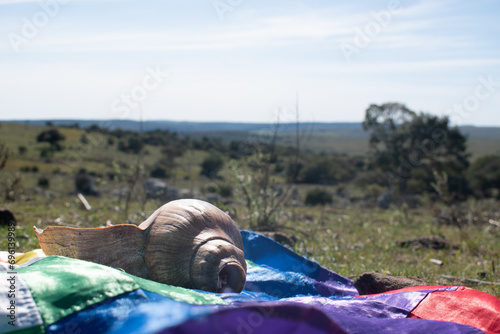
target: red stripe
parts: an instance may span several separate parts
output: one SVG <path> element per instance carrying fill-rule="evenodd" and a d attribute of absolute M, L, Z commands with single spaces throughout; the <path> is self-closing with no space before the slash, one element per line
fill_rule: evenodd
<path fill-rule="evenodd" d="M 432 320 L 450 321 L 475 327 L 489 334 L 500 334 L 500 300 L 494 296 L 480 291 L 464 287 L 460 287 L 455 291 L 437 291 L 429 293 L 420 303 L 408 316 L 410 318 L 418 318 Z"/>

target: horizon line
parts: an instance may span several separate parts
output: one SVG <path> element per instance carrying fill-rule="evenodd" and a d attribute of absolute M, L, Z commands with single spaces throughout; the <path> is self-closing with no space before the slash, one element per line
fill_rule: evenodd
<path fill-rule="evenodd" d="M 98 123 L 101 122 L 134 122 L 138 123 L 145 122 L 158 122 L 203 124 L 242 124 L 257 125 L 266 124 L 264 125 L 276 124 L 275 122 L 264 122 L 242 121 L 204 121 L 182 120 L 155 119 L 147 120 L 123 119 L 116 119 L 112 118 L 106 119 L 92 119 L 70 118 L 61 118 L 47 119 L 42 118 L 38 119 L 0 119 L 0 122 L 14 122 L 18 123 L 31 122 L 94 122 Z M 362 124 L 364 121 L 299 121 L 299 124 Z M 493 128 L 500 128 L 500 125 L 486 125 L 464 124 L 459 125 L 453 125 L 459 127 L 470 127 Z M 277 124 L 283 125 L 295 124 L 298 122 L 295 121 L 291 122 L 281 122 Z"/>

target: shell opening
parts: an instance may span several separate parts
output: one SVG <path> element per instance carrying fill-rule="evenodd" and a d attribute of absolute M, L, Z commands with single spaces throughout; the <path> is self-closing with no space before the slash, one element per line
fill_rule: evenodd
<path fill-rule="evenodd" d="M 219 271 L 218 275 L 217 290 L 216 292 L 221 293 L 229 293 L 234 292 L 238 293 L 242 291 L 245 284 L 246 274 L 244 270 L 239 263 L 235 262 L 231 262 L 224 265 Z"/>

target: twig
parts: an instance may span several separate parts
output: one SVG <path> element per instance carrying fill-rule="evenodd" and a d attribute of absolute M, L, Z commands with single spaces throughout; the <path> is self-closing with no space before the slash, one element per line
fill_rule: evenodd
<path fill-rule="evenodd" d="M 431 258 L 429 261 L 434 264 L 441 266 L 443 265 L 443 261 L 442 261 L 438 259 Z"/>
<path fill-rule="evenodd" d="M 500 227 L 500 222 L 496 221 L 492 219 L 490 219 L 489 222 L 489 224 L 491 224 L 495 226 Z"/>
<path fill-rule="evenodd" d="M 91 207 L 89 203 L 84 196 L 80 193 L 79 192 L 77 196 L 81 202 L 86 210 L 89 211 L 91 210 Z"/>

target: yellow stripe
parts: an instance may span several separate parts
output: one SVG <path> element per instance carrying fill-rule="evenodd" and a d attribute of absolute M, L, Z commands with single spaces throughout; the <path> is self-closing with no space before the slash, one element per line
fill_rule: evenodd
<path fill-rule="evenodd" d="M 15 257 L 15 261 L 17 265 L 23 264 L 27 262 L 33 258 L 38 257 L 44 257 L 46 256 L 44 252 L 40 249 L 37 249 L 18 255 Z"/>

